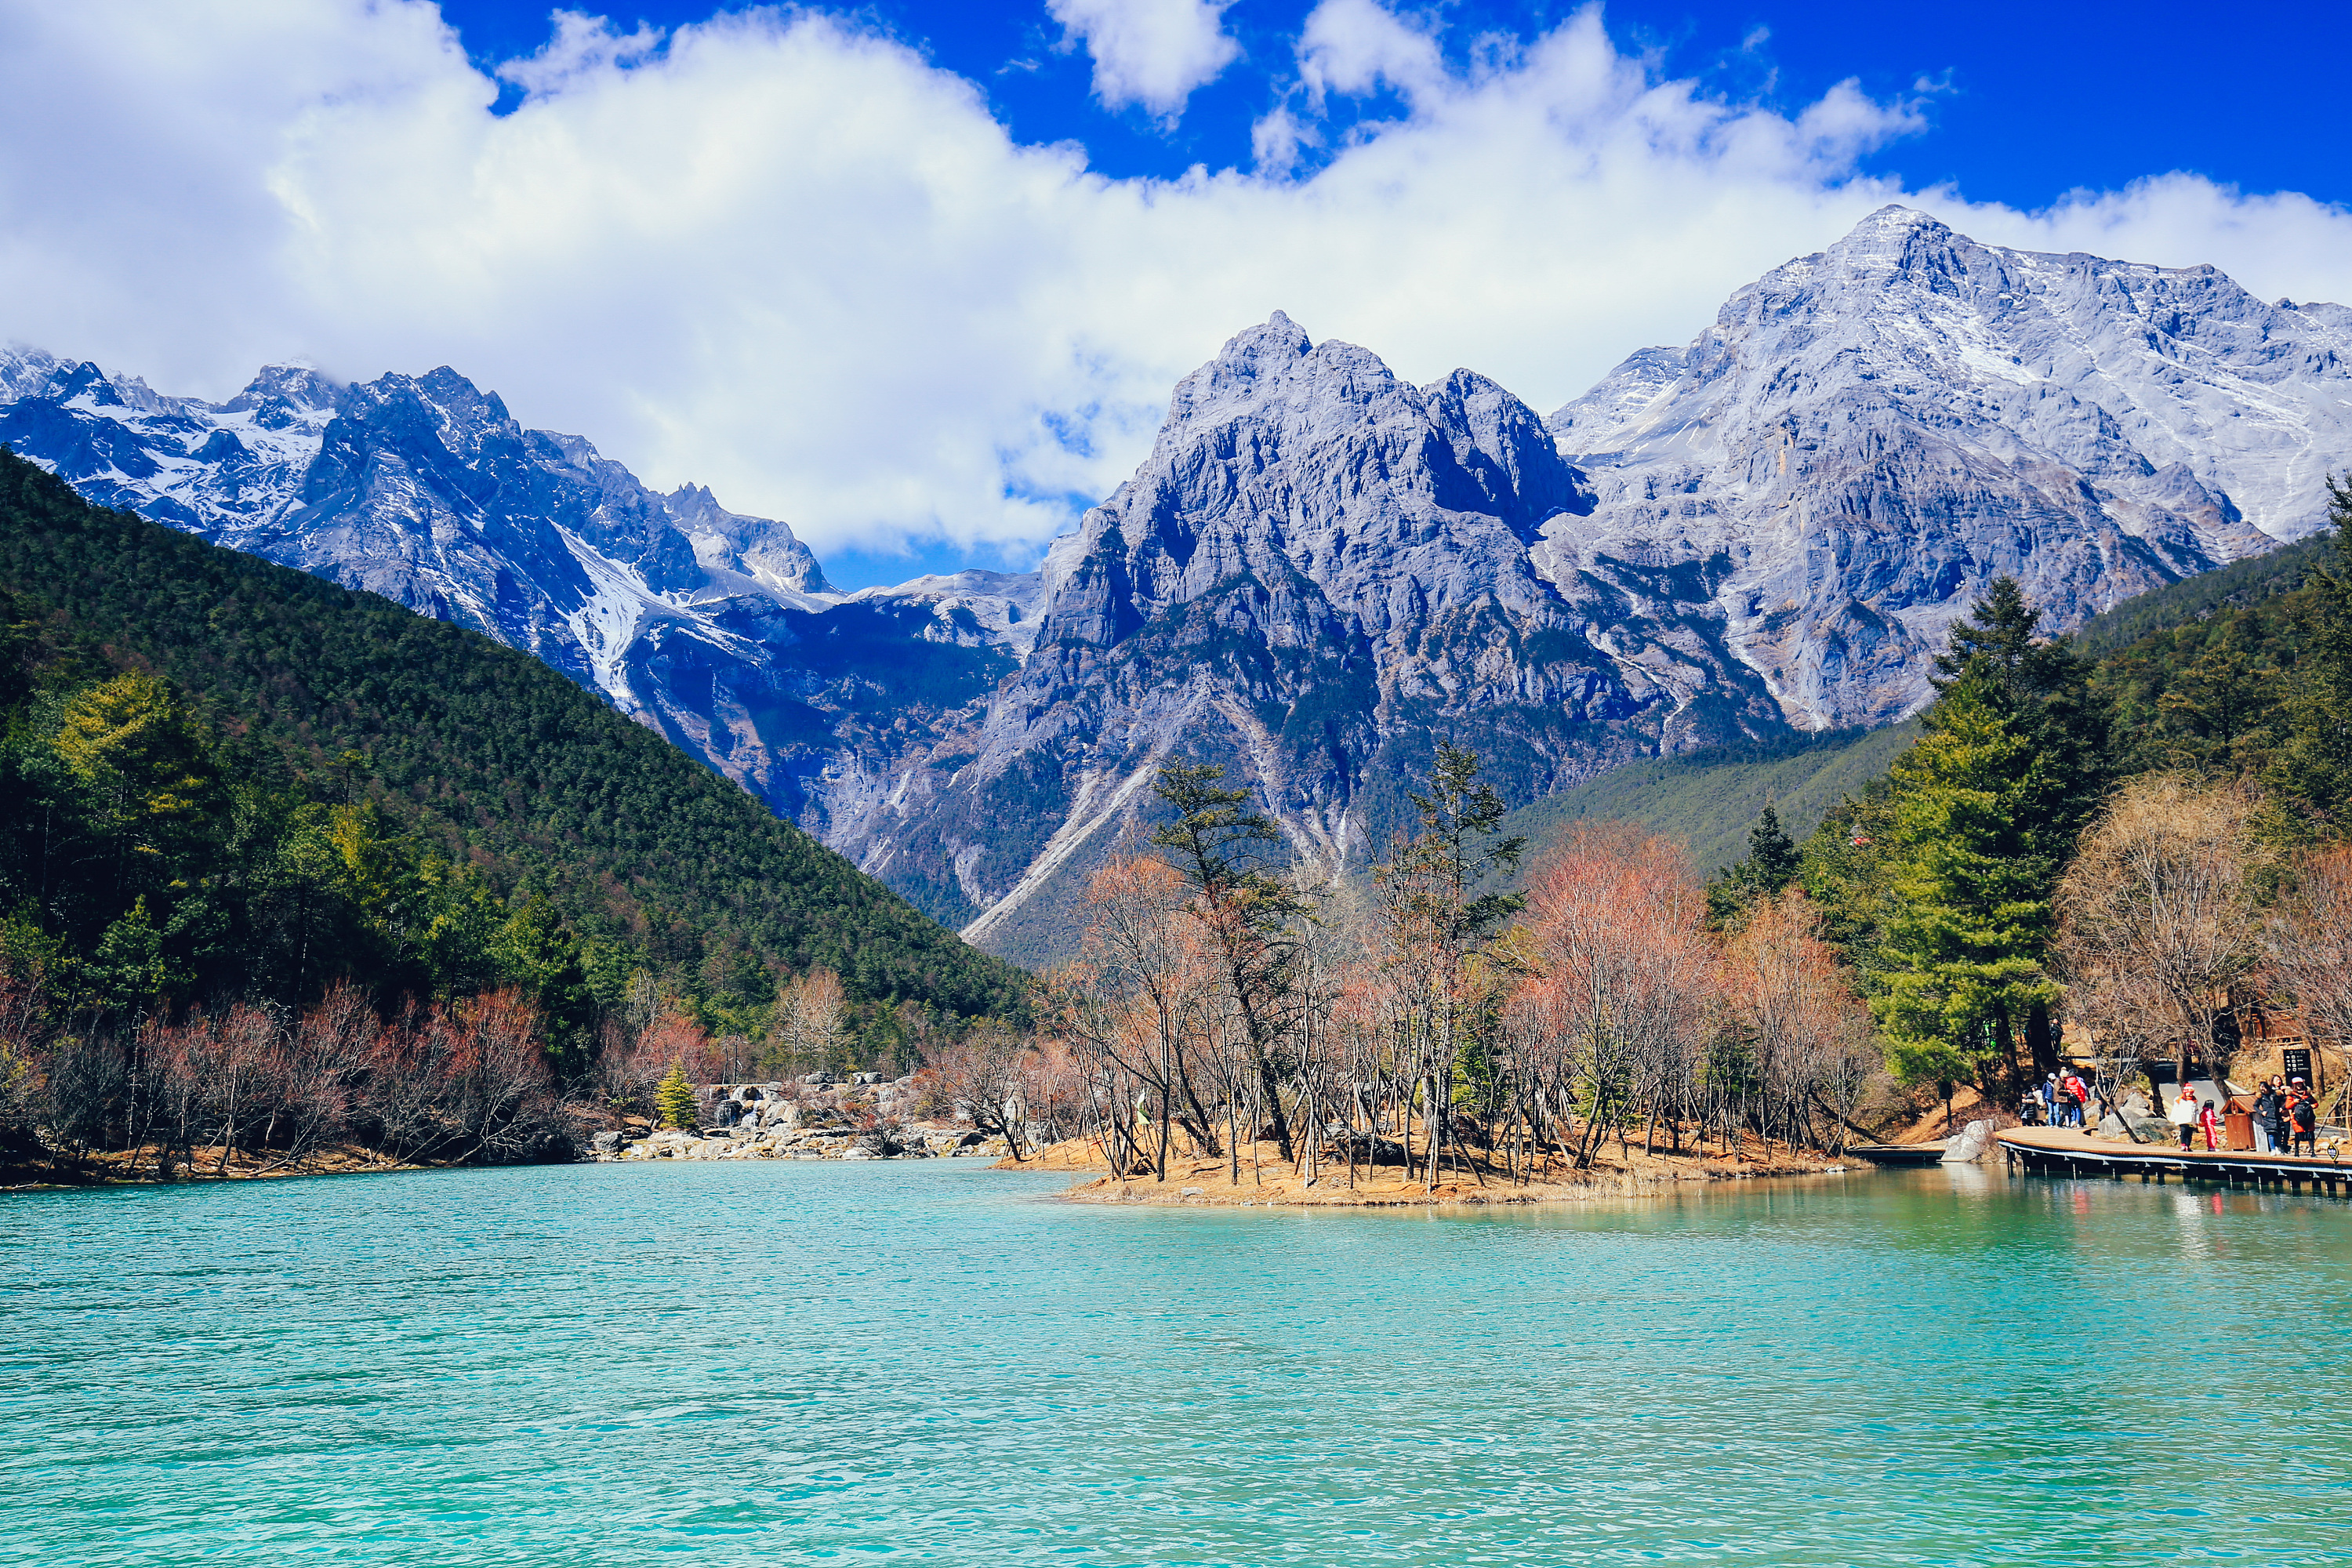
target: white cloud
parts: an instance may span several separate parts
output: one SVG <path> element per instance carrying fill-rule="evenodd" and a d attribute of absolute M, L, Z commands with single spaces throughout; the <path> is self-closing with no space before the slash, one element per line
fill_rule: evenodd
<path fill-rule="evenodd" d="M 1302 81 L 1318 100 L 1328 92 L 1364 96 L 1384 84 L 1414 101 L 1441 93 L 1449 83 L 1436 40 L 1371 0 L 1323 0 L 1307 19 L 1297 48 Z"/>
<path fill-rule="evenodd" d="M 2352 216 L 2298 196 L 2250 196 L 2173 174 L 2029 215 L 1855 177 L 1853 159 L 1916 119 L 1845 85 L 1793 115 L 1713 99 L 1613 48 L 1595 12 L 1453 69 L 1427 37 L 1365 0 L 1326 4 L 1302 37 L 1299 89 L 1258 124 L 1261 169 L 1155 182 L 1102 177 L 1076 147 L 1014 144 L 972 85 L 854 23 L 803 11 L 751 11 L 656 37 L 582 16 L 559 21 L 550 47 L 509 71 L 528 96 L 508 117 L 431 5 L 404 0 L 301 0 L 157 7 L 137 0 L 0 1 L 0 333 L 140 374 L 160 387 L 223 396 L 264 360 L 301 355 L 351 378 L 449 363 L 499 392 L 525 422 L 584 434 L 654 483 L 709 482 L 730 507 L 788 519 L 820 552 L 929 535 L 966 542 L 1039 539 L 1125 477 L 1148 448 L 1172 384 L 1237 329 L 1285 308 L 1314 333 L 1361 342 L 1419 381 L 1467 363 L 1548 410 L 1577 394 L 1633 347 L 1688 340 L 1731 289 L 1790 257 L 1820 248 L 1884 200 L 1909 199 L 1985 239 L 2188 265 L 2210 260 L 2269 298 L 2352 299 Z M 1402 95 L 1403 119 L 1335 137 L 1315 108 L 1388 83 Z"/>
<path fill-rule="evenodd" d="M 1048 0 L 1048 11 L 1065 28 L 1065 44 L 1082 39 L 1094 64 L 1093 87 L 1097 99 L 1112 109 L 1139 105 L 1168 120 L 1180 115 L 1191 92 L 1217 78 L 1240 55 L 1239 44 L 1223 31 L 1223 13 L 1234 0 Z"/>
<path fill-rule="evenodd" d="M 640 63 L 659 47 L 664 32 L 642 22 L 634 33 L 619 36 L 606 18 L 560 9 L 551 15 L 557 31 L 549 43 L 532 56 L 507 62 L 498 67 L 497 75 L 531 93 L 547 94 L 560 89 L 570 81 L 614 66 L 627 67 Z"/>

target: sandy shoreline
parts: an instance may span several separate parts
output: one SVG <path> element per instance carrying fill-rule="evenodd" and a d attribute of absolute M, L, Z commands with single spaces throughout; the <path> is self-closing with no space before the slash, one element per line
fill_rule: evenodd
<path fill-rule="evenodd" d="M 1361 1207 L 1513 1205 L 1584 1203 L 1728 1181 L 1825 1175 L 1874 1168 L 1863 1161 L 1782 1150 L 1675 1155 L 1608 1148 L 1587 1172 L 1573 1172 L 1555 1159 L 1551 1171 L 1524 1180 L 1496 1169 L 1443 1172 L 1435 1186 L 1408 1179 L 1396 1166 L 1358 1167 L 1352 1185 L 1346 1166 L 1326 1166 L 1316 1177 L 1301 1178 L 1270 1143 L 1242 1152 L 1236 1183 L 1232 1160 L 1189 1157 L 1170 1161 L 1168 1179 L 1113 1175 L 1092 1143 L 1056 1145 L 1019 1162 L 1002 1160 L 992 1169 L 1097 1173 L 1055 1197 L 1076 1204 L 1202 1206 Z"/>

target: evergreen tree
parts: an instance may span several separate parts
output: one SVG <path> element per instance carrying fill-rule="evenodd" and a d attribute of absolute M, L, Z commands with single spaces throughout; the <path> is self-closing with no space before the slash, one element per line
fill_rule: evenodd
<path fill-rule="evenodd" d="M 1995 686 L 2005 701 L 2003 722 L 2023 740 L 2044 770 L 2046 779 L 2034 808 L 2046 814 L 2028 828 L 2063 834 L 2068 844 L 2087 825 L 2113 780 L 2105 707 L 2091 686 L 2092 667 L 2063 637 L 2035 640 L 2040 614 L 2026 602 L 2017 580 L 2005 575 L 1994 581 L 1969 616 L 1952 626 L 1948 650 L 1936 658 L 1933 682 L 1940 696 L 1966 679 Z"/>
<path fill-rule="evenodd" d="M 551 1050 L 560 1064 L 572 1067 L 583 1057 L 596 1010 L 583 968 L 580 944 L 543 893 L 535 892 L 515 903 L 493 942 L 490 952 L 503 977 L 530 995 L 546 1019 Z"/>
<path fill-rule="evenodd" d="M 656 1093 L 658 1123 L 663 1127 L 685 1131 L 693 1131 L 698 1124 L 698 1100 L 695 1090 L 684 1075 L 682 1064 L 676 1064 L 657 1086 Z"/>
<path fill-rule="evenodd" d="M 1480 759 L 1475 752 L 1445 742 L 1438 746 L 1430 795 L 1409 795 L 1422 818 L 1422 832 L 1410 839 L 1399 834 L 1388 864 L 1374 868 L 1393 967 L 1410 998 L 1406 1027 L 1427 1094 L 1427 1180 L 1433 1185 L 1448 1131 L 1447 1113 L 1459 1098 L 1493 1098 L 1497 1069 L 1492 1053 L 1503 994 L 1493 979 L 1519 968 L 1499 940 L 1506 923 L 1527 907 L 1525 893 L 1476 890 L 1490 879 L 1516 873 L 1527 841 L 1501 831 L 1507 804 L 1492 786 L 1479 780 Z"/>
<path fill-rule="evenodd" d="M 1871 1005 L 1887 1043 L 1890 1065 L 1906 1082 L 1980 1079 L 2009 1063 L 2016 1027 L 2058 998 L 2042 963 L 2055 928 L 2055 883 L 2070 842 L 2063 800 L 2070 782 L 2040 752 L 2002 685 L 1986 675 L 1969 675 L 1948 686 L 1929 715 L 1925 734 L 1895 765 L 1896 847 L 1882 936 L 1872 966 L 1877 983 Z"/>
<path fill-rule="evenodd" d="M 1798 874 L 1801 858 L 1798 847 L 1784 829 L 1774 807 L 1768 802 L 1751 833 L 1749 864 L 1755 868 L 1759 889 L 1768 896 L 1777 896 Z"/>
<path fill-rule="evenodd" d="M 1748 857 L 1736 866 L 1720 868 L 1706 888 L 1709 926 L 1725 930 L 1743 922 L 1746 913 L 1765 900 L 1776 897 L 1798 876 L 1804 860 L 1801 849 L 1785 830 L 1773 805 L 1768 802 L 1751 830 Z"/>
<path fill-rule="evenodd" d="M 1280 1100 L 1275 1054 L 1296 984 L 1294 924 L 1305 912 L 1297 893 L 1269 872 L 1274 850 L 1284 842 L 1279 828 L 1264 814 L 1244 808 L 1251 792 L 1222 785 L 1223 769 L 1215 765 L 1171 763 L 1160 769 L 1154 793 L 1176 812 L 1175 818 L 1154 830 L 1150 842 L 1171 852 L 1171 862 L 1193 889 L 1192 910 L 1216 948 L 1222 978 L 1244 1024 L 1246 1040 L 1269 1121 L 1284 1160 L 1295 1158 L 1290 1132 Z"/>
<path fill-rule="evenodd" d="M 1423 832 L 1405 845 L 1398 858 L 1400 869 L 1408 861 L 1429 905 L 1428 926 L 1454 963 L 1481 953 L 1504 922 L 1526 908 L 1524 892 L 1475 891 L 1489 876 L 1516 872 L 1528 842 L 1523 836 L 1505 836 L 1500 826 L 1509 808 L 1498 792 L 1477 777 L 1482 763 L 1477 752 L 1443 742 L 1438 746 L 1431 795 L 1408 795 L 1422 818 Z"/>
<path fill-rule="evenodd" d="M 2037 616 L 2013 579 L 2000 578 L 1952 630 L 1949 650 L 1936 661 L 1937 699 L 1924 717 L 1921 739 L 1893 765 L 1885 791 L 1832 813 L 1805 856 L 1809 891 L 1825 907 L 1827 928 L 1863 975 L 1895 1069 L 1908 1081 L 1989 1081 L 2011 1066 L 2021 1030 L 2037 1064 L 2048 1061 L 2053 1043 L 2047 1010 L 2059 993 L 2042 968 L 2054 928 L 2055 885 L 2073 845 L 2112 778 L 2105 705 L 2090 688 L 2090 668 L 2063 639 L 2036 640 Z"/>
<path fill-rule="evenodd" d="M 2285 703 L 2285 739 L 2269 770 L 2269 782 L 2343 826 L 2346 808 L 2352 804 L 2352 478 L 2328 479 L 2335 534 L 2329 560 L 2306 578 L 2300 655 L 2295 677 Z"/>

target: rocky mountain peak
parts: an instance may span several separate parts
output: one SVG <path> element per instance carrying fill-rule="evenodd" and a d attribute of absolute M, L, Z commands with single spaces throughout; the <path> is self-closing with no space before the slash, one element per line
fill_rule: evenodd
<path fill-rule="evenodd" d="M 1525 554 L 1545 520 L 1580 502 L 1573 475 L 1533 410 L 1490 380 L 1463 370 L 1423 390 L 1402 381 L 1373 353 L 1336 340 L 1318 343 L 1282 313 L 1239 334 L 1177 387 L 1151 457 L 1133 479 L 1081 521 L 1086 557 L 1099 561 L 1053 595 L 1046 633 L 1106 643 L 1174 605 L 1196 600 L 1242 575 L 1276 587 L 1295 574 L 1357 626 L 1381 637 L 1486 595 L 1521 607 L 1543 597 Z M 1112 613 L 1106 594 L 1126 605 Z"/>
<path fill-rule="evenodd" d="M 264 366 L 244 388 L 219 407 L 225 414 L 250 413 L 264 428 L 283 429 L 297 426 L 322 427 L 333 415 L 346 389 L 308 364 L 289 363 Z"/>
<path fill-rule="evenodd" d="M 1717 597 L 1737 648 L 1799 723 L 1830 725 L 1892 720 L 1927 699 L 1925 666 L 1948 625 L 1995 575 L 2017 574 L 2053 626 L 2063 628 L 2129 595 L 2307 532 L 2321 524 L 2323 468 L 2352 452 L 2352 342 L 2331 314 L 2266 305 L 2210 268 L 2177 268 L 1986 246 L 1909 208 L 1887 207 L 1821 253 L 1793 260 L 1732 295 L 1709 328 L 1683 348 L 1644 349 L 1548 422 L 1559 443 L 1590 473 L 1599 501 L 1589 522 L 1552 531 L 1566 562 L 1612 555 L 1727 563 Z"/>
<path fill-rule="evenodd" d="M 2254 299 L 2221 273 L 1986 246 L 1914 209 L 1891 206 L 1736 291 L 1686 343 L 1642 349 L 1549 419 L 1469 369 L 1414 386 L 1363 346 L 1312 337 L 1282 311 L 1240 332 L 1175 387 L 1150 457 L 1027 574 L 959 573 L 839 595 L 784 523 L 731 513 L 698 484 L 657 494 L 581 437 L 531 429 L 451 367 L 346 387 L 298 365 L 271 367 L 218 407 L 18 347 L 0 352 L 0 435 L 92 496 L 477 626 L 572 674 L 977 940 L 1024 957 L 1055 957 L 1085 875 L 1151 805 L 1150 780 L 1171 755 L 1218 763 L 1253 786 L 1306 865 L 1356 866 L 1401 823 L 1438 736 L 1475 748 L 1515 805 L 1642 754 L 1901 716 L 1926 700 L 1930 657 L 1992 577 L 2013 574 L 2054 629 L 2137 592 L 2318 527 L 2325 474 L 2352 466 L 2352 310 Z"/>

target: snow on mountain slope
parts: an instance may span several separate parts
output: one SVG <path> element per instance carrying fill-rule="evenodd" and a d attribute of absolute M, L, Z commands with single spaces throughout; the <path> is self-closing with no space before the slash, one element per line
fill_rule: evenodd
<path fill-rule="evenodd" d="M 901 773 L 902 783 L 855 830 L 869 869 L 972 917 L 966 935 L 1015 952 L 1045 953 L 1079 880 L 1150 798 L 1150 777 L 1171 756 L 1219 760 L 1258 786 L 1302 858 L 1332 873 L 1383 842 L 1442 734 L 1478 748 L 1513 796 L 1526 799 L 1649 751 L 1784 728 L 1757 678 L 1723 651 L 1692 584 L 1580 583 L 1568 595 L 1538 574 L 1530 553 L 1548 525 L 1588 510 L 1591 501 L 1531 409 L 1469 371 L 1415 388 L 1362 347 L 1312 339 L 1279 312 L 1243 333 L 1178 387 L 1152 453 L 1137 473 L 1048 555 L 1034 648 L 993 695 L 978 727 Z"/>
<path fill-rule="evenodd" d="M 1710 328 L 1683 349 L 1644 349 L 1547 423 L 1594 486 L 1593 514 L 1554 530 L 1539 555 L 1557 572 L 1611 558 L 1727 564 L 1715 594 L 1738 656 L 1762 675 L 1794 722 L 1811 727 L 1890 721 L 1925 700 L 1927 663 L 1951 622 L 1995 574 L 2014 573 L 2059 629 L 2142 590 L 2308 533 L 2325 519 L 2324 475 L 2352 461 L 2352 314 L 2338 307 L 2262 303 L 2210 267 L 2174 270 L 2081 256 L 2028 254 L 1975 243 L 1923 214 L 1889 206 L 1822 253 L 1792 261 L 1732 296 Z"/>
<path fill-rule="evenodd" d="M 96 500 L 466 625 L 546 660 L 751 790 L 781 814 L 840 844 L 835 818 L 864 812 L 892 787 L 891 764 L 936 741 L 935 730 L 975 722 L 979 703 L 1034 639 L 1041 577 L 971 572 L 845 596 L 828 586 L 814 558 L 782 522 L 730 512 L 699 486 L 659 494 L 578 437 L 522 428 L 499 399 L 448 368 L 341 386 L 302 366 L 271 366 L 225 405 L 160 395 L 142 384 L 28 348 L 0 352 L 0 437 Z"/>
<path fill-rule="evenodd" d="M 1472 371 L 1414 387 L 1363 347 L 1314 340 L 1278 312 L 1180 383 L 1150 456 L 1028 574 L 970 571 L 840 595 L 784 523 L 729 513 L 703 489 L 656 493 L 580 437 L 529 430 L 454 370 L 339 386 L 299 366 L 271 367 L 228 404 L 205 405 L 28 349 L 0 352 L 0 437 L 98 499 L 477 626 L 572 674 L 980 942 L 1029 959 L 1064 952 L 1083 875 L 1150 809 L 1152 770 L 1171 756 L 1219 761 L 1254 785 L 1303 860 L 1333 870 L 1379 849 L 1442 736 L 1475 747 L 1515 805 L 1644 753 L 1900 716 L 1920 706 L 1945 629 L 1999 574 L 2015 574 L 2058 629 L 2144 589 L 2309 532 L 2322 521 L 2324 475 L 2352 468 L 2352 309 L 2255 300 L 2221 274 L 1979 246 L 1923 215 L 1888 207 L 1830 247 L 1741 289 L 1689 345 L 1643 350 L 1548 420 Z"/>

